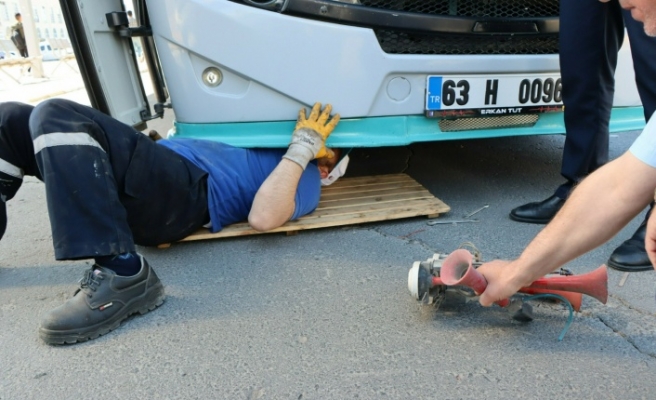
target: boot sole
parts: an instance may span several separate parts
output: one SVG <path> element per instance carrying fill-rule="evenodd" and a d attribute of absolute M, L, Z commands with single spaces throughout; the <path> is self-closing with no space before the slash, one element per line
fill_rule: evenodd
<path fill-rule="evenodd" d="M 125 319 L 133 315 L 138 314 L 143 315 L 153 310 L 163 304 L 165 298 L 164 287 L 160 281 L 146 293 L 138 298 L 134 299 L 124 307 L 123 311 L 117 314 L 109 320 L 83 330 L 55 331 L 39 328 L 39 337 L 48 344 L 55 345 L 73 344 L 95 339 L 112 331 L 119 327 Z M 140 304 L 145 300 L 145 304 Z"/>
<path fill-rule="evenodd" d="M 608 266 L 616 270 L 624 272 L 638 272 L 654 270 L 654 268 L 651 264 L 642 266 L 628 266 L 615 263 L 608 259 L 607 264 Z"/>
<path fill-rule="evenodd" d="M 553 218 L 545 219 L 532 219 L 520 217 L 516 216 L 512 214 L 509 214 L 509 218 L 512 220 L 519 222 L 529 223 L 538 224 L 548 224 L 551 220 Z"/>

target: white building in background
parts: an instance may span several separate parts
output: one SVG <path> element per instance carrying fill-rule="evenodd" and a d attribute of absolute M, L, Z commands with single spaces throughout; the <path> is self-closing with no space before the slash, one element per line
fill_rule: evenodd
<path fill-rule="evenodd" d="M 32 14 L 39 40 L 60 39 L 68 39 L 66 27 L 59 3 L 59 0 L 31 0 L 33 9 Z M 0 39 L 8 39 L 10 36 L 10 28 L 16 23 L 15 14 L 19 12 L 24 15 L 25 11 L 21 10 L 20 5 L 18 0 L 0 0 Z"/>

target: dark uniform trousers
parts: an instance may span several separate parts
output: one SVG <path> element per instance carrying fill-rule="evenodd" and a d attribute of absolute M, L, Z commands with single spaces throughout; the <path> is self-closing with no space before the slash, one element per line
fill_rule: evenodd
<path fill-rule="evenodd" d="M 656 38 L 648 37 L 644 32 L 642 23 L 635 21 L 628 12 L 621 9 L 618 0 L 602 3 L 598 0 L 561 0 L 560 5 L 560 62 L 565 110 L 566 139 L 563 153 L 561 173 L 568 181 L 556 190 L 557 197 L 566 198 L 574 184 L 608 161 L 609 133 L 608 129 L 615 84 L 626 85 L 632 82 L 615 82 L 614 75 L 618 52 L 623 40 L 625 26 L 631 47 L 637 86 L 647 121 L 656 108 Z"/>
<path fill-rule="evenodd" d="M 76 259 L 112 255 L 135 251 L 134 244 L 153 245 L 178 240 L 188 235 L 208 221 L 206 173 L 178 154 L 154 142 L 145 135 L 117 121 L 98 111 L 69 101 L 58 99 L 40 103 L 30 115 L 30 127 L 37 163 L 45 184 L 56 259 Z"/>

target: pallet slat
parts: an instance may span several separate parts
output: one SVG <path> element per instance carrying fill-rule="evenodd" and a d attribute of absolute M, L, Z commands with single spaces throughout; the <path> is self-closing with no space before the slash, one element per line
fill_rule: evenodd
<path fill-rule="evenodd" d="M 344 178 L 339 180 L 333 184 L 329 186 L 324 188 L 324 190 L 332 190 L 338 188 L 349 186 L 361 185 L 366 184 L 376 184 L 403 181 L 407 182 L 408 181 L 417 182 L 405 174 L 390 174 L 388 175 L 381 175 L 361 177 L 349 178 Z"/>
<path fill-rule="evenodd" d="M 314 212 L 295 221 L 291 221 L 278 228 L 264 233 L 286 232 L 288 234 L 304 230 L 348 225 L 422 216 L 434 217 L 450 211 L 450 207 L 434 196 L 420 184 L 406 174 L 385 175 L 351 178 L 343 178 L 331 186 L 323 188 L 319 205 Z M 211 239 L 261 234 L 250 227 L 246 221 L 225 227 L 221 232 L 211 233 L 206 229 L 202 229 L 182 240 L 187 241 Z M 168 243 L 158 247 L 169 247 Z"/>
<path fill-rule="evenodd" d="M 399 183 L 387 184 L 376 184 L 356 186 L 344 187 L 329 191 L 326 190 L 322 191 L 321 198 L 336 197 L 334 196 L 344 197 L 348 197 L 348 195 L 352 193 L 354 194 L 376 192 L 380 192 L 392 190 L 409 190 L 416 189 L 425 190 L 421 185 L 416 182 L 409 183 L 407 182 L 397 182 Z"/>
<path fill-rule="evenodd" d="M 402 194 L 386 196 L 381 196 L 373 198 L 369 197 L 346 199 L 340 199 L 321 202 L 313 214 L 314 214 L 321 210 L 325 210 L 363 206 L 368 206 L 378 204 L 395 203 L 399 206 L 405 206 L 403 202 L 427 200 L 431 201 L 435 198 L 422 193 L 417 193 L 416 195 L 408 194 Z"/>
<path fill-rule="evenodd" d="M 360 192 L 353 192 L 342 194 L 330 195 L 326 195 L 320 198 L 320 204 L 325 201 L 325 203 L 345 200 L 348 199 L 363 199 L 372 203 L 379 201 L 385 198 L 394 196 L 411 198 L 432 196 L 422 187 L 416 187 L 414 188 L 404 188 L 385 190 L 375 190 Z"/>

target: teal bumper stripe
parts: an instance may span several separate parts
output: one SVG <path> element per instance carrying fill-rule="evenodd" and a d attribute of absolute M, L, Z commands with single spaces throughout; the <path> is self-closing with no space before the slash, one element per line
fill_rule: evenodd
<path fill-rule="evenodd" d="M 472 130 L 453 132 L 441 132 L 437 119 L 429 119 L 422 116 L 407 116 L 375 117 L 359 119 L 343 119 L 328 140 L 328 145 L 335 147 L 368 147 L 401 146 L 417 142 L 533 135 L 561 134 L 565 132 L 562 112 L 542 114 L 535 126 L 508 128 Z M 173 137 L 214 140 L 240 147 L 284 147 L 288 145 L 291 133 L 295 125 L 295 121 L 276 122 L 229 123 L 215 124 L 175 123 L 176 133 Z M 611 133 L 643 129 L 645 123 L 642 107 L 623 107 L 612 109 L 610 128 Z"/>

